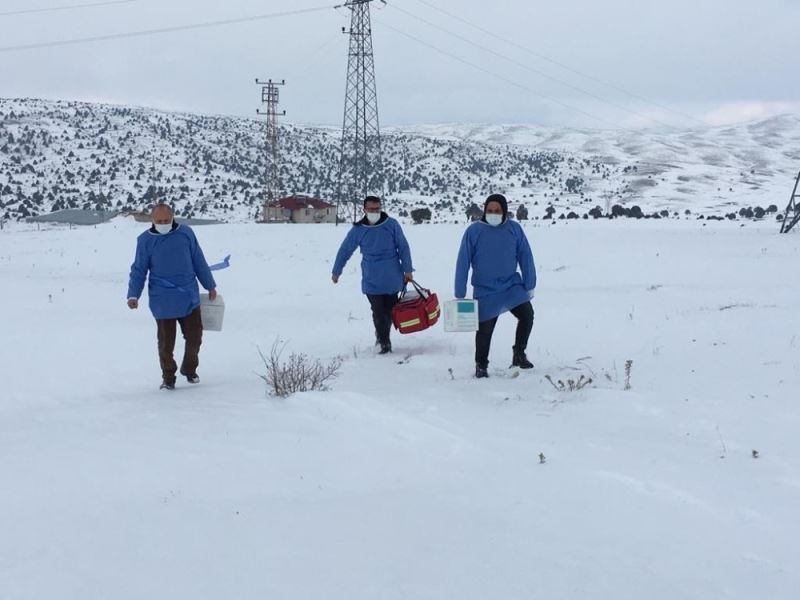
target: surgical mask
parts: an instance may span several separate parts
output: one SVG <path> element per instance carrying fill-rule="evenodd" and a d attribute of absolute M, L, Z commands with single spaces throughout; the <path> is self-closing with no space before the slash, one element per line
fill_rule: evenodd
<path fill-rule="evenodd" d="M 485 214 L 486 221 L 489 225 L 496 226 L 500 225 L 503 221 L 503 214 Z"/>
<path fill-rule="evenodd" d="M 367 219 L 369 223 L 373 224 L 377 223 L 380 219 L 381 217 L 381 213 L 368 212 L 367 214 L 366 212 Z"/>
<path fill-rule="evenodd" d="M 170 223 L 164 224 L 154 224 L 154 226 L 156 230 L 159 234 L 165 234 L 169 233 L 172 229 L 173 223 L 172 220 Z"/>

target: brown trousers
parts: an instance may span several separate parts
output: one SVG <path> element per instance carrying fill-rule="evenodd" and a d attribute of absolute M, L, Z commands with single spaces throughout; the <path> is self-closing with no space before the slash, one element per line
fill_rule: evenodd
<path fill-rule="evenodd" d="M 199 352 L 202 339 L 202 324 L 200 306 L 191 313 L 185 317 L 174 319 L 157 319 L 158 345 L 160 364 L 164 383 L 175 384 L 176 378 L 177 366 L 173 356 L 176 339 L 176 323 L 179 324 L 185 341 L 185 347 L 180 372 L 185 375 L 195 375 L 199 362 Z"/>

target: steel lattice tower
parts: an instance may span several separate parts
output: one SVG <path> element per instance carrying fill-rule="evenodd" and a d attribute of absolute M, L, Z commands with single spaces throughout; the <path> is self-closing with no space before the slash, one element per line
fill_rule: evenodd
<path fill-rule="evenodd" d="M 266 115 L 265 173 L 264 206 L 277 199 L 280 187 L 278 133 L 277 117 L 285 115 L 285 111 L 278 112 L 279 94 L 278 86 L 284 85 L 286 81 L 274 82 L 270 79 L 265 82 L 256 78 L 255 83 L 262 86 L 262 105 L 266 105 L 266 110 L 257 109 L 257 114 Z"/>
<path fill-rule="evenodd" d="M 378 111 L 371 29 L 370 4 L 373 0 L 349 0 L 343 5 L 351 10 L 351 26 L 349 32 L 349 50 L 340 162 L 337 186 L 337 219 L 357 218 L 363 198 L 371 193 L 380 196 L 383 184 Z"/>
<path fill-rule="evenodd" d="M 798 173 L 790 200 L 785 211 L 784 217 L 781 229 L 781 233 L 786 233 L 792 229 L 800 220 L 800 203 L 798 203 L 798 199 L 800 199 L 800 194 L 798 194 L 798 187 L 800 184 L 800 173 Z"/>

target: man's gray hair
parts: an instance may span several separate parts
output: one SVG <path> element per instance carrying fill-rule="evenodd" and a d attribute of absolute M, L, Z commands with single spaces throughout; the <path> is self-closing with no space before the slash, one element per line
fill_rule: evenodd
<path fill-rule="evenodd" d="M 173 208 L 170 205 L 163 202 L 160 202 L 154 206 L 151 212 L 152 213 L 154 213 L 159 210 L 167 210 L 170 214 L 174 214 Z"/>

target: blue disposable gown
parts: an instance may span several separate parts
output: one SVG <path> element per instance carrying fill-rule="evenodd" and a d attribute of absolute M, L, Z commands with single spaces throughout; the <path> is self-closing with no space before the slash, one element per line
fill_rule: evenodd
<path fill-rule="evenodd" d="M 361 263 L 362 277 L 361 286 L 363 294 L 391 294 L 399 292 L 404 286 L 403 274 L 413 272 L 410 248 L 399 223 L 394 219 L 384 215 L 376 225 L 369 225 L 364 219 L 354 224 L 346 236 L 337 253 L 332 271 L 333 276 L 340 276 L 347 262 L 357 248 L 361 251 L 362 258 Z"/>
<path fill-rule="evenodd" d="M 464 233 L 457 258 L 454 292 L 456 298 L 465 298 L 468 272 L 472 269 L 473 298 L 478 300 L 479 320 L 483 321 L 491 319 L 529 300 L 529 292 L 536 287 L 536 273 L 532 251 L 522 228 L 517 222 L 506 219 L 501 225 L 493 226 L 481 220 L 471 224 Z"/>
<path fill-rule="evenodd" d="M 208 290 L 216 288 L 216 284 L 203 253 L 193 231 L 187 225 L 176 225 L 168 234 L 159 234 L 152 228 L 138 236 L 135 259 L 131 267 L 128 291 L 128 298 L 139 298 L 143 290 L 146 278 L 148 282 L 149 307 L 155 319 L 178 318 L 185 317 L 200 305 L 198 281 Z"/>

